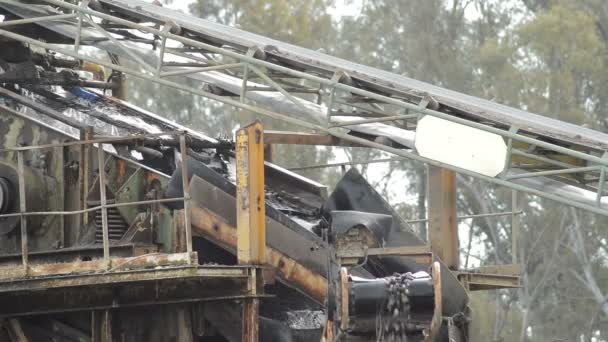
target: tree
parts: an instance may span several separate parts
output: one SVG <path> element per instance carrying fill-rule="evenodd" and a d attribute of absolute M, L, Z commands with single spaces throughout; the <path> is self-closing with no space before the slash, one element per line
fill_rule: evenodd
<path fill-rule="evenodd" d="M 332 18 L 327 9 L 333 4 L 333 0 L 311 0 L 297 1 L 275 0 L 200 0 L 193 3 L 190 7 L 192 13 L 203 18 L 210 18 L 222 24 L 235 26 L 247 31 L 264 35 L 268 37 L 312 49 L 330 49 L 334 38 L 334 28 Z"/>

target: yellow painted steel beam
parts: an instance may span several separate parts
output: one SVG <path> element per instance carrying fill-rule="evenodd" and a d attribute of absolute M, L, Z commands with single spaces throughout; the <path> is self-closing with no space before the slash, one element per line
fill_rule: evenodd
<path fill-rule="evenodd" d="M 263 264 L 265 260 L 265 203 L 264 180 L 264 133 L 261 121 L 257 121 L 240 129 L 236 132 L 236 172 L 237 194 L 236 198 L 237 224 L 237 259 L 240 264 Z M 251 342 L 257 342 L 259 335 L 259 299 L 250 299 L 243 302 L 242 328 L 242 341 Z M 251 294 L 255 295 L 257 276 L 255 269 L 249 278 Z"/>
<path fill-rule="evenodd" d="M 264 152 L 263 125 L 257 121 L 252 124 L 238 130 L 236 134 L 236 172 L 237 194 L 237 257 L 240 264 L 263 264 L 265 260 L 265 204 L 264 181 Z"/>

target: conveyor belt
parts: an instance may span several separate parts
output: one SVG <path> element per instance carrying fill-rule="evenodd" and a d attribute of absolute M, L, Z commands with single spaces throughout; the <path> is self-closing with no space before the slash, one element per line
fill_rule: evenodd
<path fill-rule="evenodd" d="M 601 150 L 608 149 L 608 134 L 524 111 L 422 82 L 403 76 L 356 63 L 245 31 L 196 17 L 184 15 L 183 13 L 136 0 L 101 0 L 101 2 L 110 6 L 115 10 L 146 20 L 153 20 L 160 23 L 172 21 L 196 35 L 222 45 L 239 48 L 245 51 L 252 47 L 262 47 L 266 54 L 276 57 L 282 62 L 294 68 L 302 66 L 331 76 L 338 71 L 345 71 L 355 79 L 363 81 L 365 86 L 380 91 L 388 91 L 409 98 L 419 98 L 428 93 L 441 103 L 475 117 L 500 123 L 510 127 L 514 126 L 539 135 Z"/>

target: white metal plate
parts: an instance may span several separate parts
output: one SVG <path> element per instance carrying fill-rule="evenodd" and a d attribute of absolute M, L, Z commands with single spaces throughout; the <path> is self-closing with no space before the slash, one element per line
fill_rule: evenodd
<path fill-rule="evenodd" d="M 504 170 L 507 153 L 507 147 L 503 138 L 498 135 L 432 116 L 426 115 L 418 122 L 415 140 L 415 148 L 421 156 L 494 178 Z"/>

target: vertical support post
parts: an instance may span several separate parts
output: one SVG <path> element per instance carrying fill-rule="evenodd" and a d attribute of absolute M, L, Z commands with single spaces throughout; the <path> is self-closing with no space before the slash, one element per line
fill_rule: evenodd
<path fill-rule="evenodd" d="M 28 270 L 28 247 L 27 224 L 27 216 L 23 215 L 27 211 L 26 206 L 25 176 L 24 167 L 24 152 L 20 150 L 17 152 L 18 162 L 18 183 L 20 203 L 20 214 L 21 212 L 20 220 L 21 244 L 22 262 L 25 274 L 27 274 Z"/>
<path fill-rule="evenodd" d="M 336 89 L 335 85 L 340 82 L 340 80 L 343 76 L 342 72 L 335 72 L 331 79 L 332 83 L 328 102 L 327 107 L 327 111 L 326 115 L 327 119 L 327 127 L 331 126 L 331 124 L 332 110 L 335 98 L 335 93 Z"/>
<path fill-rule="evenodd" d="M 237 131 L 236 138 L 236 145 L 237 211 L 237 257 L 240 264 L 262 264 L 265 260 L 265 204 L 264 181 L 264 154 L 263 125 L 258 121 Z M 258 326 L 259 302 L 257 298 L 244 300 L 243 311 L 242 341 L 253 342 L 258 342 Z M 257 284 L 257 278 L 255 272 L 251 276 L 250 281 L 251 293 L 255 295 Z"/>
<path fill-rule="evenodd" d="M 244 63 L 243 70 L 242 86 L 240 94 L 240 102 L 245 104 L 246 100 L 246 96 L 247 88 L 249 73 L 249 63 Z"/>
<path fill-rule="evenodd" d="M 122 100 L 126 100 L 127 96 L 127 85 L 126 78 L 125 74 L 118 72 L 114 72 L 113 77 L 111 77 L 111 81 L 117 85 L 118 87 L 114 89 L 112 89 L 112 96 Z"/>
<path fill-rule="evenodd" d="M 596 205 L 597 207 L 601 207 L 601 203 L 604 191 L 605 185 L 606 169 L 605 167 L 601 167 L 600 172 L 600 176 L 598 184 L 596 200 Z"/>
<path fill-rule="evenodd" d="M 434 341 L 436 336 L 438 335 L 441 328 L 443 317 L 443 309 L 442 305 L 443 301 L 442 295 L 441 268 L 439 262 L 433 262 L 432 267 L 432 277 L 434 293 L 434 312 L 431 324 L 429 333 L 424 341 L 426 342 L 430 342 Z"/>
<path fill-rule="evenodd" d="M 184 342 L 193 342 L 192 306 L 185 304 L 187 305 L 182 305 L 175 308 L 176 312 L 176 323 L 177 341 Z"/>
<path fill-rule="evenodd" d="M 83 210 L 87 208 L 87 196 L 90 185 L 91 169 L 91 144 L 86 143 L 80 146 L 79 175 L 79 180 L 81 195 L 81 209 Z M 80 130 L 80 141 L 88 141 L 93 139 L 93 127 L 88 127 Z M 88 225 L 88 213 L 82 213 L 82 221 L 83 225 Z"/>
<path fill-rule="evenodd" d="M 103 311 L 103 317 L 101 326 L 102 328 L 101 336 L 101 340 L 104 342 L 112 342 L 113 340 L 112 327 L 112 315 L 110 310 L 107 309 Z"/>
<path fill-rule="evenodd" d="M 518 262 L 518 258 L 517 254 L 518 250 L 518 242 L 520 226 L 519 213 L 520 210 L 518 200 L 518 195 L 519 195 L 517 190 L 512 190 L 511 217 L 511 226 L 512 232 L 511 236 L 512 242 L 512 264 L 516 265 Z"/>
<path fill-rule="evenodd" d="M 78 13 L 78 17 L 76 35 L 74 45 L 74 49 L 75 53 L 78 53 L 79 51 L 80 46 L 81 42 L 82 31 L 83 13 L 79 11 Z M 88 6 L 88 0 L 86 0 L 81 2 L 80 7 L 84 7 Z"/>
<path fill-rule="evenodd" d="M 57 178 L 60 182 L 60 185 L 58 194 L 59 198 L 58 199 L 60 207 L 60 210 L 64 211 L 66 210 L 65 197 L 65 192 L 66 188 L 65 183 L 65 169 L 63 166 L 65 165 L 66 147 L 56 147 L 55 149 L 58 160 L 56 164 L 60 166 L 56 169 L 58 170 Z M 60 237 L 61 248 L 63 248 L 67 245 L 66 232 L 66 223 L 65 225 L 66 218 L 63 214 L 58 217 L 60 229 L 59 233 Z"/>
<path fill-rule="evenodd" d="M 327 110 L 326 114 L 327 120 L 327 125 L 328 127 L 331 126 L 332 109 L 334 100 L 335 98 L 335 86 L 332 86 L 330 92 L 329 98 L 327 106 Z"/>
<path fill-rule="evenodd" d="M 434 166 L 429 166 L 428 189 L 429 193 L 428 197 L 429 205 L 429 237 L 432 252 L 445 262 L 450 269 L 455 270 L 459 269 L 459 248 L 458 229 L 456 205 L 456 178 L 454 172 L 446 169 Z"/>
<path fill-rule="evenodd" d="M 245 264 L 261 264 L 265 262 L 265 204 L 264 181 L 264 155 L 263 128 L 261 122 L 256 122 L 237 131 L 236 142 L 236 150 L 237 168 L 236 172 L 237 184 L 237 221 L 238 251 L 237 256 L 240 263 Z"/>
<path fill-rule="evenodd" d="M 164 61 L 164 56 L 166 47 L 166 43 L 167 37 L 163 36 L 161 41 L 161 45 L 159 55 L 159 59 L 156 68 L 155 75 L 156 77 L 160 77 L 160 75 Z M 165 26 L 166 27 L 162 30 L 166 33 L 168 26 Z"/>
<path fill-rule="evenodd" d="M 107 310 L 98 310 L 92 311 L 91 320 L 91 327 L 92 335 L 91 342 L 113 342 L 112 314 L 111 310 L 105 309 Z"/>
<path fill-rule="evenodd" d="M 101 209 L 102 213 L 102 221 L 103 243 L 103 256 L 106 270 L 110 268 L 109 236 L 108 225 L 107 203 L 106 192 L 105 165 L 105 161 L 103 148 L 103 144 L 99 143 L 97 148 L 98 152 L 99 185 Z"/>
<path fill-rule="evenodd" d="M 190 204 L 189 185 L 188 162 L 186 139 L 186 132 L 183 132 L 180 136 L 180 150 L 182 162 L 182 180 L 184 203 L 184 220 L 186 244 L 186 248 L 189 255 L 191 255 L 193 250 L 192 243 L 192 237 L 190 219 Z M 188 264 L 192 263 L 190 256 L 188 259 Z"/>
<path fill-rule="evenodd" d="M 264 157 L 266 161 L 271 162 L 273 161 L 273 149 L 274 149 L 272 144 L 265 144 L 264 147 Z"/>

